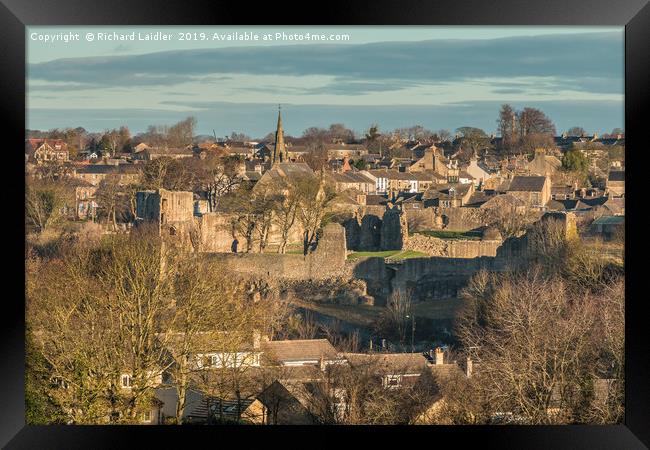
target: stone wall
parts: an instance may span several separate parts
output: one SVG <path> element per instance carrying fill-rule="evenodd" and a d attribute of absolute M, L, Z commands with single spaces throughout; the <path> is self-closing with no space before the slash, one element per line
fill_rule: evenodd
<path fill-rule="evenodd" d="M 360 230 L 359 245 L 358 250 L 365 251 L 375 251 L 380 248 L 381 240 L 381 234 L 382 220 L 377 216 L 373 214 L 365 214 L 361 221 Z"/>
<path fill-rule="evenodd" d="M 200 252 L 231 252 L 238 246 L 240 252 L 243 244 L 242 237 L 237 235 L 233 228 L 231 216 L 225 214 L 215 213 L 208 213 L 194 218 L 200 230 L 201 246 Z M 237 238 L 237 243 L 234 242 Z"/>
<path fill-rule="evenodd" d="M 410 289 L 417 301 L 443 297 L 455 297 L 467 283 L 471 276 L 482 269 L 490 271 L 507 271 L 520 268 L 530 260 L 530 251 L 529 234 L 523 236 L 510 238 L 504 241 L 460 241 L 442 249 L 437 242 L 433 241 L 432 248 L 439 252 L 444 252 L 446 256 L 407 259 L 399 263 L 387 263 L 381 258 L 369 258 L 356 261 L 352 271 L 355 276 L 366 281 L 368 293 L 383 301 L 396 289 Z M 548 220 L 560 220 L 564 226 L 565 239 L 571 239 L 576 235 L 575 226 L 575 215 L 571 213 L 546 213 L 538 223 Z"/>
<path fill-rule="evenodd" d="M 415 232 L 442 228 L 442 219 L 434 213 L 434 208 L 426 208 L 422 209 L 410 209 L 406 212 L 406 216 L 408 224 L 408 228 L 410 232 Z"/>
<path fill-rule="evenodd" d="M 307 255 L 251 253 L 207 253 L 207 257 L 221 259 L 233 272 L 253 277 L 294 280 L 314 280 L 349 276 L 348 270 L 345 263 L 347 255 L 345 233 L 344 228 L 337 224 L 331 223 L 324 228 L 315 250 Z"/>
<path fill-rule="evenodd" d="M 433 216 L 431 229 L 442 229 L 452 231 L 469 231 L 483 226 L 487 224 L 486 217 L 488 213 L 484 210 L 479 208 L 461 207 L 451 208 L 453 207 L 431 207 Z"/>
<path fill-rule="evenodd" d="M 390 209 L 384 212 L 382 220 L 382 224 L 380 232 L 380 250 L 401 250 L 408 241 L 408 226 L 405 215 L 400 211 L 396 209 Z"/>
<path fill-rule="evenodd" d="M 420 234 L 411 235 L 405 245 L 404 249 L 422 252 L 432 256 L 436 256 L 454 258 L 474 258 L 484 256 L 496 256 L 498 247 L 502 244 L 502 240 L 466 240 L 444 239 L 437 238 Z"/>

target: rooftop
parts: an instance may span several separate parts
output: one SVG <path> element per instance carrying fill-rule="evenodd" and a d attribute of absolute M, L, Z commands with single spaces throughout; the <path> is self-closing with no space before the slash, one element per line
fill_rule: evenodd
<path fill-rule="evenodd" d="M 512 180 L 508 189 L 510 191 L 514 191 L 518 192 L 522 191 L 537 192 L 542 191 L 543 188 L 546 181 L 546 177 L 542 176 L 515 176 Z"/>
<path fill-rule="evenodd" d="M 327 339 L 312 339 L 308 340 L 294 340 L 268 341 L 261 344 L 263 351 L 268 352 L 270 357 L 274 358 L 277 362 L 286 362 L 310 360 L 318 360 L 322 357 L 324 359 L 329 360 L 337 358 L 337 351 Z"/>

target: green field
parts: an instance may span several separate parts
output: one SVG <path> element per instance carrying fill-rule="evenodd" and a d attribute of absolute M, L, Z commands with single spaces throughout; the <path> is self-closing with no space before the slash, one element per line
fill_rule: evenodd
<path fill-rule="evenodd" d="M 410 250 L 406 250 L 402 251 L 398 250 L 393 250 L 389 251 L 375 251 L 355 252 L 348 255 L 348 260 L 353 260 L 361 258 L 374 257 L 378 257 L 396 259 L 404 259 L 424 257 L 429 257 L 426 253 Z"/>
<path fill-rule="evenodd" d="M 354 305 L 341 305 L 335 304 L 293 300 L 295 304 L 309 310 L 325 315 L 362 327 L 368 327 L 386 311 L 386 307 L 378 306 Z M 448 299 L 437 299 L 413 304 L 413 310 L 416 316 L 435 320 L 438 319 L 452 319 L 457 317 L 465 301 L 458 298 L 452 298 Z"/>
<path fill-rule="evenodd" d="M 355 305 L 341 305 L 328 303 L 301 301 L 293 300 L 293 303 L 308 310 L 309 310 L 338 319 L 342 321 L 362 327 L 367 327 L 371 325 L 374 320 L 378 319 L 385 310 L 385 307 L 377 306 Z"/>
<path fill-rule="evenodd" d="M 435 230 L 427 230 L 414 233 L 415 234 L 421 234 L 427 236 L 443 239 L 481 240 L 481 233 L 474 231 L 467 231 L 463 232 L 459 231 Z"/>

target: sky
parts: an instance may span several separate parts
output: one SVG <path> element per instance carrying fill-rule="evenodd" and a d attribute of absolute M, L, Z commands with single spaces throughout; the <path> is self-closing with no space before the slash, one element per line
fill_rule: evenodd
<path fill-rule="evenodd" d="M 197 133 L 225 136 L 236 130 L 257 139 L 274 130 L 278 107 L 281 103 L 285 133 L 297 136 L 310 126 L 326 127 L 333 123 L 342 123 L 360 133 L 376 122 L 382 130 L 419 125 L 432 130 L 474 126 L 495 134 L 498 111 L 503 102 L 520 109 L 526 106 L 540 108 L 554 121 L 559 132 L 578 125 L 590 132 L 607 132 L 624 125 L 624 29 L 619 27 L 193 27 L 27 27 L 27 124 L 31 130 L 82 126 L 92 132 L 127 125 L 134 134 L 153 124 L 172 124 L 190 115 L 197 117 Z M 145 39 L 157 34 L 170 37 L 167 41 Z"/>

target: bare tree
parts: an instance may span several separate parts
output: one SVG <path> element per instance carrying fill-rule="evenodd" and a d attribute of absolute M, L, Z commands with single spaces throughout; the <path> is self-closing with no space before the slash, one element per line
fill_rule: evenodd
<path fill-rule="evenodd" d="M 44 180 L 31 180 L 27 183 L 26 190 L 26 216 L 27 222 L 35 227 L 38 232 L 42 232 L 51 227 L 59 223 L 65 218 L 67 206 L 70 202 L 70 190 L 66 185 L 61 182 L 48 181 Z"/>

